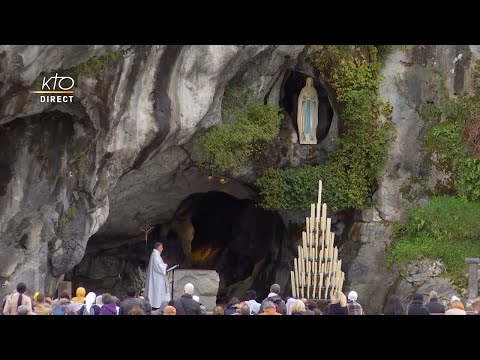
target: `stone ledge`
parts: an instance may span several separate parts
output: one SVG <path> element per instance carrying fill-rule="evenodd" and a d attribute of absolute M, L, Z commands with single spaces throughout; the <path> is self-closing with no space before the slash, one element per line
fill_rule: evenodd
<path fill-rule="evenodd" d="M 466 263 L 471 264 L 479 264 L 480 262 L 480 258 L 467 258 L 465 259 Z"/>

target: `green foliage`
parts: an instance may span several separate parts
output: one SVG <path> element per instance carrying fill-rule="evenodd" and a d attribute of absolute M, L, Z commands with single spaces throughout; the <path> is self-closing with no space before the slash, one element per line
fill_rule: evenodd
<path fill-rule="evenodd" d="M 222 102 L 222 106 L 221 110 L 222 118 L 225 122 L 231 122 L 235 121 L 238 116 L 245 110 L 245 107 L 253 104 L 258 101 L 256 101 L 253 94 L 253 91 L 249 89 L 243 89 L 239 87 L 231 86 L 226 89 Z"/>
<path fill-rule="evenodd" d="M 442 122 L 433 128 L 426 136 L 426 141 L 427 149 L 433 152 L 435 158 L 434 161 L 439 168 L 447 172 L 454 172 L 458 171 L 459 164 L 463 161 L 466 151 L 466 145 L 461 138 L 461 125 L 453 122 Z"/>
<path fill-rule="evenodd" d="M 74 206 L 70 206 L 69 210 L 63 214 L 59 221 L 59 226 L 60 228 L 64 228 L 67 223 L 75 219 L 77 215 L 77 211 L 75 207 Z"/>
<path fill-rule="evenodd" d="M 380 73 L 381 64 L 374 46 L 328 46 L 316 46 L 313 61 L 335 91 L 340 105 L 340 115 L 342 122 L 342 132 L 332 153 L 324 164 L 317 166 L 306 166 L 283 169 L 269 169 L 255 181 L 262 199 L 261 206 L 268 209 L 308 209 L 311 203 L 316 201 L 316 187 L 320 178 L 323 182 L 324 199 L 333 211 L 349 208 L 363 208 L 370 205 L 369 196 L 371 185 L 386 159 L 390 127 L 390 122 L 379 123 L 380 116 L 391 117 L 392 105 L 379 97 Z"/>
<path fill-rule="evenodd" d="M 431 128 L 426 137 L 426 147 L 432 154 L 433 163 L 436 167 L 450 175 L 450 183 L 436 189 L 438 194 L 449 192 L 453 189 L 455 194 L 465 197 L 470 200 L 480 200 L 480 167 L 478 157 L 478 130 L 480 126 L 480 95 L 477 91 L 474 96 L 463 95 L 453 99 L 448 99 L 442 107 L 436 109 L 423 107 L 422 113 L 427 120 L 435 118 L 441 114 L 445 114 L 445 121 L 439 123 Z M 477 62 L 474 72 L 474 85 L 475 89 L 479 88 L 479 66 Z M 435 114 L 429 118 L 428 114 Z"/>
<path fill-rule="evenodd" d="M 389 263 L 405 263 L 423 259 L 440 260 L 445 264 L 447 275 L 453 279 L 457 285 L 465 285 L 464 275 L 467 269 L 465 258 L 473 256 L 480 253 L 480 203 L 470 202 L 465 199 L 454 197 L 432 197 L 423 208 L 414 209 L 410 212 L 406 223 L 396 223 L 394 229 L 395 242 L 390 251 L 389 258 Z"/>
<path fill-rule="evenodd" d="M 95 77 L 116 63 L 118 59 L 128 52 L 128 49 L 111 52 L 99 57 L 94 57 L 84 63 L 82 63 L 72 68 L 61 70 L 57 69 L 49 72 L 51 75 L 58 72 L 60 76 L 68 76 L 73 78 L 76 84 L 80 75 L 84 75 L 88 77 Z M 48 75 L 42 72 L 35 80 L 32 84 L 32 88 L 39 89 L 41 88 L 43 81 L 43 77 Z"/>
<path fill-rule="evenodd" d="M 441 116 L 442 112 L 441 108 L 438 107 L 433 104 L 426 104 L 426 105 L 422 107 L 420 114 L 423 119 L 428 122 L 430 122 L 436 120 Z"/>
<path fill-rule="evenodd" d="M 79 76 L 82 75 L 89 77 L 94 77 L 101 73 L 111 66 L 115 64 L 119 58 L 123 56 L 129 50 L 118 50 L 120 51 L 109 52 L 102 56 L 92 58 L 86 62 L 80 64 L 75 67 L 68 69 L 64 71 L 63 76 L 69 76 L 73 78 L 76 82 Z"/>
<path fill-rule="evenodd" d="M 231 95 L 227 92 L 222 110 L 223 115 L 234 121 L 216 125 L 200 137 L 200 162 L 215 171 L 223 172 L 237 170 L 251 163 L 260 152 L 262 144 L 271 142 L 278 136 L 282 117 L 278 106 L 266 105 L 255 99 L 250 94 L 233 89 Z"/>
<path fill-rule="evenodd" d="M 324 77 L 336 91 L 338 101 L 344 102 L 348 93 L 354 90 L 363 90 L 372 92 L 378 96 L 378 88 L 381 80 L 380 76 L 381 64 L 378 58 L 378 49 L 374 46 L 367 46 L 363 48 L 352 46 L 316 46 L 316 52 L 313 58 L 314 63 L 321 72 Z"/>
<path fill-rule="evenodd" d="M 468 157 L 461 162 L 459 169 L 458 175 L 455 181 L 455 185 L 459 194 L 460 195 L 474 201 L 480 201 L 480 160 L 476 158 Z"/>
<path fill-rule="evenodd" d="M 480 62 L 478 61 L 477 61 L 474 66 L 473 70 L 473 74 L 474 92 L 476 97 L 480 97 Z"/>

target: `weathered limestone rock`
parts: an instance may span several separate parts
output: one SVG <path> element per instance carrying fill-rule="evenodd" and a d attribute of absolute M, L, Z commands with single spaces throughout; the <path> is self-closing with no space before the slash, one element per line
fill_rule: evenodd
<path fill-rule="evenodd" d="M 89 238 L 100 230 L 99 237 L 136 236 L 139 223 L 168 221 L 181 201 L 191 193 L 208 191 L 208 186 L 197 181 L 199 174 L 191 174 L 190 151 L 187 147 L 195 136 L 220 121 L 220 106 L 225 87 L 236 73 L 258 59 L 256 78 L 262 80 L 261 92 L 275 102 L 286 67 L 293 66 L 305 46 L 246 45 L 208 46 L 53 46 L 0 46 L 0 153 L 0 239 L 1 253 L 5 260 L 0 262 L 0 282 L 9 284 L 0 289 L 0 296 L 12 290 L 17 282 L 25 281 L 31 289 L 50 289 L 66 273 L 82 260 Z M 52 72 L 61 72 L 107 54 L 114 54 L 117 60 L 105 67 L 98 66 L 89 72 L 82 68 L 75 84 L 74 103 L 41 103 L 37 95 L 29 92 L 38 88 L 35 81 Z M 252 198 L 250 190 L 237 184 L 232 193 L 244 198 Z M 106 60 L 99 58 L 96 65 Z"/>

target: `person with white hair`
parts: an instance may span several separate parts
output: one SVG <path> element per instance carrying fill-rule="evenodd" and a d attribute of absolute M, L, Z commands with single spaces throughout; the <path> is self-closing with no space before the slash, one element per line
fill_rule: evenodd
<path fill-rule="evenodd" d="M 199 302 L 195 301 L 193 297 L 194 287 L 192 283 L 187 283 L 184 287 L 184 293 L 179 299 L 174 301 L 174 306 L 176 310 L 176 315 L 202 315 L 201 307 Z"/>
<path fill-rule="evenodd" d="M 361 305 L 357 302 L 358 296 L 358 294 L 354 291 L 350 291 L 348 295 L 348 300 L 347 305 L 348 315 L 365 315 L 365 314 Z"/>
<path fill-rule="evenodd" d="M 17 310 L 17 315 L 30 315 L 31 313 L 31 312 L 28 307 L 29 306 L 24 305 L 20 305 Z"/>
<path fill-rule="evenodd" d="M 291 309 L 291 315 L 306 315 L 306 309 L 305 304 L 303 300 L 295 300 L 295 301 L 292 305 L 290 311 Z"/>

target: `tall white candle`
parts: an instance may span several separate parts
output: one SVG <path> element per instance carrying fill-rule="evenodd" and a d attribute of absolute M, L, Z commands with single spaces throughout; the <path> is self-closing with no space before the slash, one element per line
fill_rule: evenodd
<path fill-rule="evenodd" d="M 290 272 L 291 278 L 291 285 L 292 293 L 292 297 L 297 297 L 296 294 L 295 277 L 294 271 L 292 271 Z"/>
<path fill-rule="evenodd" d="M 320 204 L 321 202 L 322 186 L 322 182 L 320 179 L 318 185 L 318 190 L 317 203 Z"/>
<path fill-rule="evenodd" d="M 298 261 L 296 257 L 294 260 L 295 282 L 296 280 L 296 293 L 298 297 L 299 295 L 299 272 Z"/>

